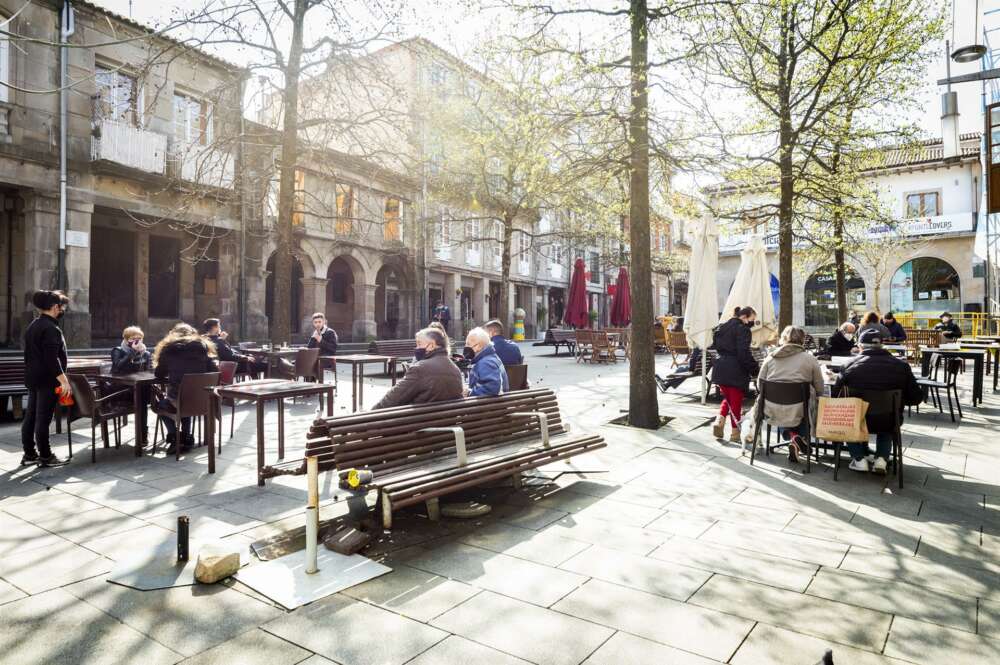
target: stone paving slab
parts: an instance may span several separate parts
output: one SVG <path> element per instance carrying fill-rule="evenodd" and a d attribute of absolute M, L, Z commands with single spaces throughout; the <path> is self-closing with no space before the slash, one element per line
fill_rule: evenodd
<path fill-rule="evenodd" d="M 833 649 L 835 664 L 845 663 L 849 665 L 903 665 L 910 662 L 847 646 L 832 643 L 828 640 L 806 635 L 763 623 L 758 623 L 730 662 L 733 665 L 811 665 L 818 664 L 827 649 Z"/>
<path fill-rule="evenodd" d="M 603 520 L 581 517 L 577 515 L 563 518 L 542 529 L 561 537 L 590 544 L 598 544 L 604 547 L 640 555 L 646 555 L 661 543 L 670 538 L 670 535 L 650 529 L 617 524 Z"/>
<path fill-rule="evenodd" d="M 747 527 L 731 523 L 718 522 L 698 538 L 700 540 L 725 547 L 736 547 L 802 562 L 835 567 L 842 561 L 848 550 L 849 546 L 826 539 Z"/>
<path fill-rule="evenodd" d="M 79 543 L 99 537 L 128 531 L 145 526 L 146 522 L 123 514 L 106 507 L 98 507 L 78 513 L 54 516 L 50 518 L 38 518 L 34 520 L 37 525 L 70 541 Z"/>
<path fill-rule="evenodd" d="M 519 528 L 504 524 L 491 524 L 470 531 L 458 538 L 463 543 L 545 565 L 556 567 L 589 547 L 588 543 L 558 535 L 554 530 L 548 529 L 537 531 Z"/>
<path fill-rule="evenodd" d="M 639 505 L 662 510 L 672 501 L 681 495 L 679 492 L 670 492 L 642 485 L 612 483 L 589 480 L 578 481 L 574 480 L 566 489 L 570 491 L 598 498 L 607 498 L 617 501 Z"/>
<path fill-rule="evenodd" d="M 718 547 L 702 541 L 679 537 L 674 537 L 653 551 L 649 556 L 713 572 L 800 592 L 804 591 L 811 581 L 818 568 L 818 565 L 780 558 L 737 548 Z"/>
<path fill-rule="evenodd" d="M 570 616 L 486 591 L 432 621 L 432 625 L 496 649 L 501 650 L 539 665 L 576 665 L 581 662 L 613 634 L 613 630 Z"/>
<path fill-rule="evenodd" d="M 734 653 L 753 626 L 753 622 L 731 615 L 595 580 L 591 580 L 555 605 L 553 609 L 563 613 L 606 626 L 712 659 L 726 661 Z"/>
<path fill-rule="evenodd" d="M 239 635 L 234 638 L 182 661 L 183 665 L 296 665 L 308 659 L 312 654 L 308 651 L 259 629 L 253 629 Z"/>
<path fill-rule="evenodd" d="M 341 596 L 336 595 L 306 606 L 263 625 L 263 629 L 274 635 L 311 651 L 342 665 L 402 665 L 447 637 L 448 633 L 379 608 Z"/>
<path fill-rule="evenodd" d="M 343 595 L 372 604 L 421 622 L 427 622 L 480 593 L 479 589 L 469 585 L 404 565 L 394 565 L 392 573 L 378 577 L 343 591 Z"/>
<path fill-rule="evenodd" d="M 791 623 L 797 631 L 873 651 L 881 650 L 892 619 L 892 615 L 834 602 L 735 578 L 716 575 L 690 599 L 693 604 L 753 620 L 776 625 Z"/>
<path fill-rule="evenodd" d="M 667 511 L 659 518 L 645 526 L 650 531 L 656 531 L 671 535 L 692 538 L 697 538 L 718 522 L 712 518 L 686 514 L 683 510 L 676 511 Z"/>
<path fill-rule="evenodd" d="M 177 653 L 86 603 L 79 602 L 70 594 L 59 588 L 4 605 L 0 613 L 0 649 L 4 662 L 20 665 L 34 663 L 49 665 L 169 665 L 181 661 L 182 655 Z"/>
<path fill-rule="evenodd" d="M 593 546 L 572 558 L 560 567 L 563 569 L 610 583 L 683 601 L 690 597 L 712 576 L 710 572 L 675 563 Z"/>
<path fill-rule="evenodd" d="M 10 554 L 26 552 L 35 549 L 59 543 L 63 538 L 22 519 L 0 512 L 0 558 Z"/>
<path fill-rule="evenodd" d="M 622 632 L 617 632 L 583 663 L 586 665 L 718 665 L 719 661 L 713 660 Z"/>
<path fill-rule="evenodd" d="M 111 561 L 89 550 L 65 540 L 59 543 L 21 553 L 11 554 L 0 558 L 0 577 L 30 594 L 36 594 L 106 573 L 114 566 Z"/>
<path fill-rule="evenodd" d="M 456 635 L 452 635 L 421 654 L 407 665 L 454 665 L 463 663 L 469 665 L 529 665 L 527 661 L 471 641 Z"/>
<path fill-rule="evenodd" d="M 27 594 L 14 586 L 0 579 L 0 605 L 26 597 Z"/>
<path fill-rule="evenodd" d="M 894 621 L 885 649 L 886 655 L 922 664 L 977 665 L 1000 662 L 1000 640 L 995 640 L 939 626 L 901 617 L 897 617 Z"/>
<path fill-rule="evenodd" d="M 995 600 L 1000 599 L 1000 577 L 978 568 L 970 567 L 958 568 L 933 561 L 916 557 L 895 556 L 883 553 L 858 549 L 850 551 L 840 567 L 845 570 L 891 580 L 900 578 L 917 585 L 947 593 L 964 594 Z"/>

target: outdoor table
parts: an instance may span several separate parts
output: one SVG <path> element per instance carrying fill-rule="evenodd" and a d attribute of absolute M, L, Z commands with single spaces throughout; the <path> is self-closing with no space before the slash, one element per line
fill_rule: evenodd
<path fill-rule="evenodd" d="M 378 363 L 387 366 L 391 375 L 392 385 L 396 385 L 396 363 L 398 358 L 393 356 L 362 354 L 348 354 L 350 355 L 326 356 L 321 356 L 320 361 L 330 361 L 335 372 L 337 363 L 350 363 L 352 370 L 352 412 L 356 412 L 359 407 L 363 409 L 363 388 L 364 368 L 365 364 Z"/>
<path fill-rule="evenodd" d="M 165 383 L 165 381 L 156 377 L 152 371 L 143 371 L 132 373 L 120 374 L 102 373 L 98 375 L 98 379 L 104 382 L 132 387 L 133 398 L 135 437 L 135 455 L 139 457 L 148 440 L 147 429 L 147 405 L 145 397 L 147 393 L 146 387 L 156 383 Z"/>
<path fill-rule="evenodd" d="M 998 376 L 1000 376 L 1000 343 L 959 341 L 959 345 L 964 349 L 982 350 L 987 353 L 986 362 L 986 373 L 993 375 L 993 391 L 996 391 L 998 386 Z"/>
<path fill-rule="evenodd" d="M 288 348 L 274 348 L 267 350 L 260 348 L 256 348 L 240 349 L 244 353 L 265 359 L 267 363 L 267 375 L 269 378 L 274 375 L 273 370 L 281 358 L 294 357 L 300 348 L 306 347 L 290 347 Z"/>
<path fill-rule="evenodd" d="M 921 355 L 921 370 L 924 377 L 929 375 L 931 355 L 937 354 L 942 357 L 947 357 L 970 359 L 974 360 L 973 391 L 972 405 L 976 407 L 983 400 L 983 382 L 986 351 L 977 349 L 943 349 L 935 347 L 925 347 L 920 347 Z"/>
<path fill-rule="evenodd" d="M 265 464 L 264 429 L 265 406 L 267 401 L 276 401 L 278 409 L 278 459 L 284 459 L 284 402 L 285 398 L 306 397 L 325 394 L 327 398 L 327 416 L 333 416 L 334 386 L 320 383 L 299 382 L 287 380 L 265 379 L 220 386 L 211 388 L 212 399 L 211 414 L 219 413 L 222 398 L 252 402 L 256 405 L 256 433 L 258 485 L 264 487 L 264 481 L 260 474 Z M 215 473 L 215 416 L 206 418 L 205 434 L 208 450 L 208 473 Z"/>

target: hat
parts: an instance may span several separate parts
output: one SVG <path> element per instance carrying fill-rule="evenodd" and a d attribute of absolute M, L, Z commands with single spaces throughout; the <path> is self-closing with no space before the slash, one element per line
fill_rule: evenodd
<path fill-rule="evenodd" d="M 878 330 L 874 329 L 868 329 L 861 332 L 858 340 L 861 345 L 881 345 L 883 341 L 882 336 Z"/>
<path fill-rule="evenodd" d="M 941 314 L 939 318 L 942 318 L 947 317 L 951 318 L 953 316 L 948 312 L 946 311 Z"/>

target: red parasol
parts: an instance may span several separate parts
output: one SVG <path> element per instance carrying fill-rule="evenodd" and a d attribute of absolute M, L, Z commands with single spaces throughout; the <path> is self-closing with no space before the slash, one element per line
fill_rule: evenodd
<path fill-rule="evenodd" d="M 631 308 L 630 287 L 628 273 L 626 267 L 621 267 L 619 272 L 612 304 L 610 316 L 610 321 L 613 327 L 627 327 L 631 321 Z"/>
<path fill-rule="evenodd" d="M 574 265 L 564 316 L 564 322 L 575 328 L 586 328 L 589 324 L 589 314 L 587 306 L 585 275 L 585 265 L 582 258 L 577 258 Z"/>

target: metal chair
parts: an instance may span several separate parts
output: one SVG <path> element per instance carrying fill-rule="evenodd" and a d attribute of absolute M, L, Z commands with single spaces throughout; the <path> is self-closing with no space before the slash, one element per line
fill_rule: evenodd
<path fill-rule="evenodd" d="M 208 389 L 219 384 L 220 372 L 189 374 L 183 376 L 173 410 L 166 409 L 160 406 L 159 402 L 165 397 L 157 386 L 153 386 L 155 399 L 152 408 L 153 413 L 163 418 L 168 418 L 174 421 L 176 430 L 180 440 L 181 432 L 181 422 L 183 418 L 214 416 L 211 411 L 211 397 Z M 153 450 L 155 450 L 160 429 L 162 423 L 158 420 L 154 433 Z M 181 441 L 178 440 L 175 449 L 176 459 L 180 459 Z"/>
<path fill-rule="evenodd" d="M 131 412 L 131 403 L 126 404 L 120 401 L 113 401 L 118 397 L 129 392 L 127 389 L 97 397 L 86 375 L 68 374 L 67 378 L 73 393 L 74 405 L 67 410 L 67 436 L 70 458 L 72 458 L 72 444 L 71 425 L 76 416 L 91 418 L 92 462 L 96 463 L 96 428 L 99 424 L 102 430 L 102 439 L 106 448 L 109 447 L 107 424 L 112 421 L 116 448 L 121 447 L 121 424 L 119 419 Z"/>
<path fill-rule="evenodd" d="M 902 413 L 902 390 L 896 390 L 884 391 L 848 390 L 849 396 L 859 398 L 868 403 L 868 410 L 866 416 L 866 420 L 886 418 L 891 420 L 893 441 L 890 462 L 898 478 L 898 485 L 901 490 L 903 485 L 902 439 L 901 435 Z M 834 480 L 837 480 L 843 442 L 834 442 L 834 449 L 835 464 L 834 469 Z"/>
<path fill-rule="evenodd" d="M 767 401 L 781 405 L 788 405 L 801 404 L 803 409 L 803 420 L 806 430 L 804 438 L 810 447 L 810 451 L 806 458 L 806 473 L 811 473 L 811 455 L 814 448 L 812 433 L 812 425 L 810 417 L 811 384 L 807 382 L 780 382 L 760 380 L 759 385 L 758 406 L 754 409 L 755 419 L 750 465 L 754 464 L 756 447 L 760 436 L 760 427 L 765 417 L 764 410 Z M 765 454 L 769 457 L 771 449 L 770 439 L 772 426 L 769 422 L 766 427 Z M 788 444 L 788 442 L 776 444 L 776 448 Z"/>
<path fill-rule="evenodd" d="M 508 374 L 509 386 L 509 390 L 514 391 L 525 390 L 529 388 L 527 377 L 527 364 L 509 364 L 504 366 Z"/>
<path fill-rule="evenodd" d="M 221 454 L 222 446 L 222 407 L 226 406 L 231 407 L 231 419 L 230 438 L 234 437 L 234 427 L 236 400 L 229 398 L 220 398 L 220 408 L 216 415 L 216 419 L 219 421 L 218 436 L 218 450 Z M 219 386 L 233 385 L 236 379 L 238 363 L 231 361 L 219 361 Z"/>
<path fill-rule="evenodd" d="M 943 404 L 940 392 L 943 388 L 948 401 L 951 421 L 955 423 L 955 403 L 958 407 L 959 417 L 963 417 L 961 405 L 959 398 L 957 384 L 957 378 L 962 368 L 962 359 L 942 357 L 937 354 L 931 354 L 931 376 L 918 378 L 917 382 L 920 386 L 927 389 L 927 393 L 932 399 L 932 403 L 939 409 L 939 413 L 943 413 Z M 939 380 L 940 372 L 943 365 L 944 371 L 944 381 Z M 954 394 L 954 404 L 951 398 Z"/>

